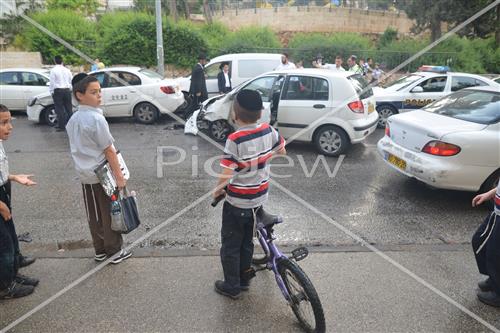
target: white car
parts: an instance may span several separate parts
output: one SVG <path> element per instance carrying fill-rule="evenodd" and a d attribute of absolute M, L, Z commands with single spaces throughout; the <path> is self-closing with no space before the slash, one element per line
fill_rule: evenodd
<path fill-rule="evenodd" d="M 101 85 L 102 93 L 102 109 L 105 117 L 124 117 L 133 116 L 138 122 L 146 124 L 154 123 L 161 114 L 183 111 L 182 108 L 185 104 L 184 96 L 175 80 L 169 80 L 150 70 L 137 67 L 112 67 L 88 73 L 97 78 Z M 36 122 L 43 122 L 52 126 L 57 122 L 53 100 L 49 92 L 37 96 L 30 100 L 27 111 L 29 120 Z"/>
<path fill-rule="evenodd" d="M 227 137 L 236 127 L 230 115 L 233 101 L 238 91 L 242 89 L 249 89 L 257 91 L 261 94 L 265 109 L 261 121 L 270 123 L 286 138 L 293 137 L 296 141 L 313 142 L 320 153 L 329 156 L 337 156 L 344 153 L 352 144 L 361 142 L 376 129 L 378 118 L 371 90 L 362 76 L 348 72 L 339 73 L 324 69 L 295 69 L 291 70 L 276 71 L 263 74 L 243 84 L 228 94 L 212 98 L 203 103 L 201 111 L 198 116 L 198 128 L 206 124 L 210 135 L 216 140 L 225 141 Z"/>
<path fill-rule="evenodd" d="M 379 124 L 381 128 L 385 127 L 386 122 L 389 117 L 395 114 L 422 108 L 424 106 L 440 98 L 465 88 L 479 86 L 490 86 L 500 89 L 500 85 L 492 80 L 478 75 L 454 72 L 416 72 L 401 78 L 391 83 L 384 88 L 374 88 L 376 107 L 380 117 Z"/>
<path fill-rule="evenodd" d="M 417 179 L 436 188 L 471 191 L 486 190 L 492 189 L 500 176 L 500 90 L 490 87 L 477 87 L 459 91 L 443 98 L 419 110 L 392 116 L 387 122 L 386 134 L 378 143 L 378 152 L 389 166 L 403 174 Z"/>
<path fill-rule="evenodd" d="M 31 98 L 42 93 L 49 91 L 49 71 L 45 69 L 35 68 L 12 68 L 0 70 L 0 104 L 3 104 L 11 110 L 21 111 L 25 111 L 29 100 Z"/>

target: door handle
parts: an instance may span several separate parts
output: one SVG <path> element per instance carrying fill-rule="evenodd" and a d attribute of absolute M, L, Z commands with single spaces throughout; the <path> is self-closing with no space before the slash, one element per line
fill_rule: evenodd
<path fill-rule="evenodd" d="M 137 91 L 135 90 L 129 90 L 130 93 L 135 93 Z"/>
<path fill-rule="evenodd" d="M 316 109 L 322 109 L 326 107 L 324 104 L 316 104 L 312 106 Z"/>

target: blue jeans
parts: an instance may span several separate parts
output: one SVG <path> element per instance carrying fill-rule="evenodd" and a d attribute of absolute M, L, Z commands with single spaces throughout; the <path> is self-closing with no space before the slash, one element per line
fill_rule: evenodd
<path fill-rule="evenodd" d="M 242 273 L 250 268 L 254 249 L 253 242 L 254 219 L 252 209 L 243 209 L 235 207 L 225 201 L 223 208 L 223 212 L 221 234 L 221 244 L 220 255 L 226 284 L 233 292 L 239 292 Z"/>
<path fill-rule="evenodd" d="M 19 266 L 19 262 L 20 250 L 16 232 L 13 220 L 6 221 L 0 216 L 0 290 L 8 288 L 16 277 Z M 0 201 L 4 202 L 10 209 L 10 182 L 0 187 Z"/>

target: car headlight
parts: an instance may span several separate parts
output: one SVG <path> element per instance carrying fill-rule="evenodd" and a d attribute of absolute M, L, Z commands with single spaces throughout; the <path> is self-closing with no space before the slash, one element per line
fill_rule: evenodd
<path fill-rule="evenodd" d="M 28 106 L 30 106 L 30 107 L 34 105 L 35 105 L 35 104 L 37 100 L 37 98 L 35 97 L 33 97 L 29 99 L 28 102 Z"/>

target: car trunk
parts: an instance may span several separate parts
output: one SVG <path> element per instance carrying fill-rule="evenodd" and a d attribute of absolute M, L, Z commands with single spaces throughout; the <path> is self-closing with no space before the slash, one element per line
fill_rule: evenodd
<path fill-rule="evenodd" d="M 479 131 L 485 128 L 487 125 L 470 122 L 419 110 L 394 116 L 389 119 L 390 134 L 392 141 L 401 146 L 414 151 L 420 151 L 429 141 L 441 139 L 445 135 L 457 132 Z"/>

